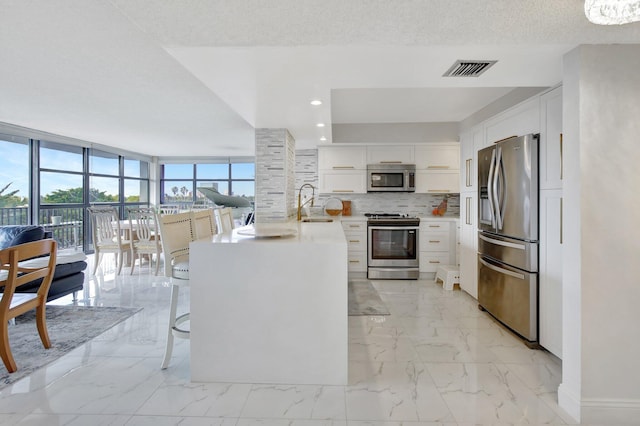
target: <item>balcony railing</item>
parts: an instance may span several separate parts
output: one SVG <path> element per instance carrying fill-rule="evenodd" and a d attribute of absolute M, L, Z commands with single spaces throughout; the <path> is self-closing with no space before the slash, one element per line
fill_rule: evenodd
<path fill-rule="evenodd" d="M 83 207 L 67 207 L 63 208 L 57 207 L 55 208 L 40 209 L 39 214 L 39 224 L 44 227 L 46 231 L 51 231 L 54 239 L 58 242 L 59 249 L 67 249 L 82 250 L 84 237 L 83 216 Z M 28 207 L 6 207 L 0 209 L 0 226 L 11 225 L 29 225 Z M 58 215 L 60 219 L 52 219 Z"/>

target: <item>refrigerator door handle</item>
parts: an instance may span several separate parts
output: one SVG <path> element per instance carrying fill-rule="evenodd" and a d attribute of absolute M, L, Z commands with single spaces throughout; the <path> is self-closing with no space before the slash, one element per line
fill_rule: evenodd
<path fill-rule="evenodd" d="M 518 279 L 523 280 L 525 279 L 525 275 L 514 272 L 507 270 L 486 262 L 484 259 L 480 258 L 479 257 L 479 261 L 486 267 L 499 273 L 500 273 L 511 276 Z"/>
<path fill-rule="evenodd" d="M 499 186 L 500 173 L 502 170 L 502 151 L 500 145 L 496 149 L 496 156 L 494 173 L 493 178 L 493 196 L 495 204 L 496 230 L 501 230 L 503 226 L 503 213 L 501 210 L 501 205 L 503 204 L 503 200 L 501 199 L 500 194 L 498 190 Z"/>
<path fill-rule="evenodd" d="M 495 148 L 492 152 L 487 182 L 487 196 L 488 198 L 491 217 L 491 224 L 494 229 L 496 226 L 496 217 L 494 207 L 494 196 L 492 192 L 492 188 L 491 185 L 495 169 L 496 150 Z"/>
<path fill-rule="evenodd" d="M 527 247 L 523 244 L 518 244 L 500 240 L 487 237 L 481 234 L 479 234 L 479 238 L 487 242 L 498 245 L 506 247 L 508 247 L 521 250 L 525 250 L 526 248 Z"/>

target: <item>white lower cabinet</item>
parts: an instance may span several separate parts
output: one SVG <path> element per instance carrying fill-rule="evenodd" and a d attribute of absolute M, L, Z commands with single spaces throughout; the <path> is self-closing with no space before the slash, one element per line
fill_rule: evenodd
<path fill-rule="evenodd" d="M 562 237 L 562 227 L 563 205 L 562 190 L 542 190 L 540 194 L 540 244 L 539 251 L 540 255 L 539 264 L 539 340 L 541 345 L 555 355 L 562 359 Z"/>
<path fill-rule="evenodd" d="M 421 219 L 419 235 L 419 261 L 421 273 L 435 273 L 438 267 L 444 265 L 454 265 L 456 261 L 456 234 L 455 229 L 457 222 L 453 221 L 449 221 L 425 219 Z"/>
<path fill-rule="evenodd" d="M 346 219 L 342 219 L 342 225 L 348 245 L 348 272 L 366 272 L 367 268 L 367 231 L 366 220 Z"/>

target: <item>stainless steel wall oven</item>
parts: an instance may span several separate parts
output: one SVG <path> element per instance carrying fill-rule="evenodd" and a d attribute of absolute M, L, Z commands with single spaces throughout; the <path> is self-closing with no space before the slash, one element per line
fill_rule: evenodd
<path fill-rule="evenodd" d="M 419 279 L 419 228 L 420 218 L 391 214 L 366 214 L 369 218 L 367 222 L 368 242 L 368 266 L 367 275 L 369 279 Z"/>

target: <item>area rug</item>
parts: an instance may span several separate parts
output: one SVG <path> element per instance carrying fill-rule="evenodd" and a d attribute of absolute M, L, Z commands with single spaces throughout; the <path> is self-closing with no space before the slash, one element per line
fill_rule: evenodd
<path fill-rule="evenodd" d="M 353 316 L 380 315 L 389 315 L 389 311 L 381 299 L 377 291 L 369 281 L 364 280 L 362 281 L 350 281 L 348 284 L 348 315 Z"/>
<path fill-rule="evenodd" d="M 47 326 L 52 346 L 49 350 L 44 348 L 38 334 L 35 322 L 35 310 L 28 312 L 16 318 L 16 325 L 9 325 L 9 338 L 12 352 L 18 368 L 16 372 L 9 374 L 0 360 L 0 389 L 23 378 L 40 368 L 54 361 L 82 344 L 99 335 L 141 310 L 141 308 L 98 307 L 63 306 L 50 305 L 46 308 Z"/>

